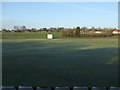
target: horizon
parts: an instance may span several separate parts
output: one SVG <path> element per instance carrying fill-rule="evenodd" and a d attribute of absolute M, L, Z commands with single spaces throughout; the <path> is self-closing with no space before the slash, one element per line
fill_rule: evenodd
<path fill-rule="evenodd" d="M 4 25 L 0 26 L 1 28 L 12 29 L 14 25 L 19 26 L 25 25 L 28 28 L 37 28 L 35 29 L 45 28 L 56 27 L 54 28 L 62 27 L 67 28 L 82 27 L 86 27 L 90 28 L 92 27 L 99 28 L 97 27 L 104 28 L 116 28 L 118 29 L 118 7 L 118 3 L 116 2 L 3 2 L 2 5 L 3 24 Z"/>
<path fill-rule="evenodd" d="M 68 28 L 62 27 L 50 27 L 46 28 L 46 27 L 41 28 L 37 28 L 33 27 L 37 30 L 45 28 L 47 29 L 54 28 L 58 29 L 58 28 L 71 29 L 78 28 L 76 27 L 69 27 L 71 28 L 67 27 Z M 86 27 L 88 29 L 95 28 L 96 29 L 100 29 L 98 28 L 103 29 L 113 29 L 120 30 L 117 28 L 107 28 L 103 27 L 105 28 L 97 27 Z M 6 29 L 7 30 L 14 30 L 14 25 L 12 29 L 0 28 L 0 30 Z M 34 29 L 32 27 L 30 28 L 25 27 L 27 28 L 25 29 Z M 84 28 L 85 27 L 80 27 L 80 28 Z M 20 28 L 18 25 L 20 31 L 20 29 L 21 25 Z M 24 24 L 23 26 L 25 26 Z"/>

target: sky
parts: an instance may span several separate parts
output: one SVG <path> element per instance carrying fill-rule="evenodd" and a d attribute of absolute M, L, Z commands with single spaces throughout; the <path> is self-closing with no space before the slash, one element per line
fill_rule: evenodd
<path fill-rule="evenodd" d="M 118 3 L 116 2 L 3 2 L 2 5 L 2 26 L 0 26 L 0 28 L 13 29 L 14 24 L 15 25 L 20 26 L 24 25 L 28 28 L 38 28 L 36 29 L 47 27 L 45 28 L 56 27 L 60 27 L 71 28 L 79 26 L 80 27 L 85 27 L 83 26 L 90 28 L 90 27 L 113 28 L 118 28 Z"/>

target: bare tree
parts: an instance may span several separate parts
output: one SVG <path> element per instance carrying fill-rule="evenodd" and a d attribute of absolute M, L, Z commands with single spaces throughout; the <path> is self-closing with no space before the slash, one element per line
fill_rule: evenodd
<path fill-rule="evenodd" d="M 19 31 L 19 27 L 18 26 L 14 26 L 13 28 L 15 31 Z"/>
<path fill-rule="evenodd" d="M 20 27 L 22 32 L 26 32 L 27 30 L 26 25 L 25 27 L 24 25 Z"/>

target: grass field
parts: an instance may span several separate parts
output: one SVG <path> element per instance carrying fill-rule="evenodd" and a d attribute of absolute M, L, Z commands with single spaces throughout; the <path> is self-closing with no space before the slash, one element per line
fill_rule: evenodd
<path fill-rule="evenodd" d="M 28 33 L 22 32 L 18 32 L 14 33 L 14 32 L 9 33 L 3 32 L 5 33 L 2 33 L 3 38 L 6 39 L 46 39 L 47 37 L 48 32 L 26 32 Z M 55 39 L 56 38 L 57 39 L 58 38 L 62 38 L 62 37 L 61 33 L 53 33 Z"/>
<path fill-rule="evenodd" d="M 117 64 L 118 60 L 118 51 L 117 53 L 118 47 L 118 41 L 116 40 L 96 40 L 92 39 L 90 40 L 3 40 L 3 85 L 14 85 L 12 86 L 18 85 L 22 85 L 27 86 L 25 85 L 38 86 L 89 86 L 87 87 L 96 86 L 103 86 L 107 87 L 112 86 L 117 86 L 118 74 L 118 68 Z"/>

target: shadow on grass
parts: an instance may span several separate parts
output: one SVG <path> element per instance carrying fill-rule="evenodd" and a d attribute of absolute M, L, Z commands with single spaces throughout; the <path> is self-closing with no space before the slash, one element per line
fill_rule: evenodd
<path fill-rule="evenodd" d="M 117 49 L 119 48 L 100 48 L 82 49 L 89 47 L 89 45 L 83 44 L 74 44 L 70 42 L 59 44 L 61 43 L 47 43 L 43 41 L 44 42 L 38 43 L 9 43 L 3 43 L 3 85 L 22 85 L 27 86 L 25 85 L 34 86 L 103 86 L 107 87 L 112 86 L 117 86 L 118 82 L 118 64 L 117 66 L 118 58 L 117 59 L 118 55 Z"/>

